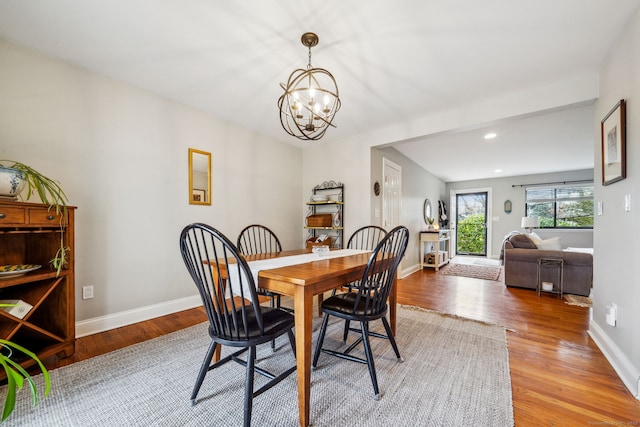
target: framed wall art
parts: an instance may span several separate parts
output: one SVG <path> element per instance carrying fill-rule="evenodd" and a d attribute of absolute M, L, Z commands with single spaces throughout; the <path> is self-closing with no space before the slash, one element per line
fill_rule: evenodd
<path fill-rule="evenodd" d="M 602 184 L 606 186 L 626 178 L 626 115 L 625 102 L 624 99 L 619 101 L 601 122 L 602 158 Z"/>
<path fill-rule="evenodd" d="M 206 191 L 204 190 L 197 189 L 193 189 L 192 194 L 192 201 L 195 202 L 200 203 L 204 203 L 207 201 L 206 196 Z"/>

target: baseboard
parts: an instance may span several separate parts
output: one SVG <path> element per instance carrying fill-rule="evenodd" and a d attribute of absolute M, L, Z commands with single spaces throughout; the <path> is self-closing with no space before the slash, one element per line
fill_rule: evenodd
<path fill-rule="evenodd" d="M 636 399 L 640 400 L 640 372 L 613 341 L 609 337 L 603 329 L 595 322 L 592 319 L 589 324 L 589 329 L 588 333 L 595 343 L 612 366 L 625 385 Z"/>
<path fill-rule="evenodd" d="M 406 277 L 415 272 L 420 270 L 420 265 L 421 264 L 417 263 L 405 269 L 403 269 L 399 272 L 398 279 L 402 279 Z"/>
<path fill-rule="evenodd" d="M 134 309 L 82 321 L 76 322 L 75 326 L 77 338 L 129 325 L 154 318 L 200 306 L 202 302 L 199 295 L 192 296 Z"/>
<path fill-rule="evenodd" d="M 138 308 L 108 315 L 76 322 L 75 326 L 77 338 L 117 328 L 184 310 L 203 305 L 198 294 L 180 299 Z M 416 264 L 399 272 L 399 278 L 404 278 L 420 269 L 420 265 Z"/>

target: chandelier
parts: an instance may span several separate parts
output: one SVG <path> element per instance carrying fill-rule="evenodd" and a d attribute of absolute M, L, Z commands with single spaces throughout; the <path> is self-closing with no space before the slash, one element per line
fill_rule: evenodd
<path fill-rule="evenodd" d="M 295 69 L 289 77 L 287 84 L 279 84 L 285 90 L 278 102 L 281 123 L 286 133 L 303 140 L 316 140 L 321 139 L 329 126 L 336 127 L 332 123 L 335 114 L 340 108 L 341 104 L 335 79 L 329 71 L 319 68 L 313 68 L 311 64 L 311 48 L 317 45 L 319 40 L 316 34 L 308 32 L 302 35 L 301 40 L 302 44 L 309 48 L 307 69 Z"/>

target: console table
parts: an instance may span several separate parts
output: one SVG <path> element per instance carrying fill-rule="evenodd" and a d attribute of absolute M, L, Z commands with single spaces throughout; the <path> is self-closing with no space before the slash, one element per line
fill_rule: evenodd
<path fill-rule="evenodd" d="M 427 267 L 432 268 L 438 271 L 440 267 L 448 263 L 450 259 L 450 230 L 446 229 L 442 229 L 438 230 L 420 231 L 420 264 L 421 268 Z M 426 254 L 425 247 L 427 244 L 433 246 L 433 251 L 428 254 L 434 262 L 427 262 L 425 259 Z"/>

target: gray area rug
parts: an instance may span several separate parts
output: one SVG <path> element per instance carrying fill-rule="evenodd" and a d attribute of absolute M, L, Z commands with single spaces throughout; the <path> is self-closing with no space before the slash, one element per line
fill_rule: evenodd
<path fill-rule="evenodd" d="M 398 363 L 387 340 L 371 338 L 382 397 L 378 402 L 373 399 L 373 391 L 366 365 L 342 360 L 325 354 L 321 355 L 317 370 L 312 372 L 311 421 L 314 426 L 514 426 L 506 335 L 504 328 L 418 309 L 398 307 L 397 341 L 405 363 Z M 244 368 L 231 362 L 206 377 L 200 392 L 198 404 L 192 407 L 189 398 L 196 375 L 209 342 L 205 323 L 193 327 L 52 371 L 52 393 L 35 408 L 30 405 L 26 389 L 21 392 L 16 410 L 7 421 L 10 426 L 119 426 L 238 426 L 242 424 L 242 408 Z M 254 400 L 252 426 L 298 426 L 296 377 L 294 373 L 284 381 Z M 284 336 L 274 354 L 267 344 L 258 351 L 259 365 L 276 370 L 295 362 Z M 341 347 L 342 323 L 333 322 L 325 337 L 326 346 Z"/>

